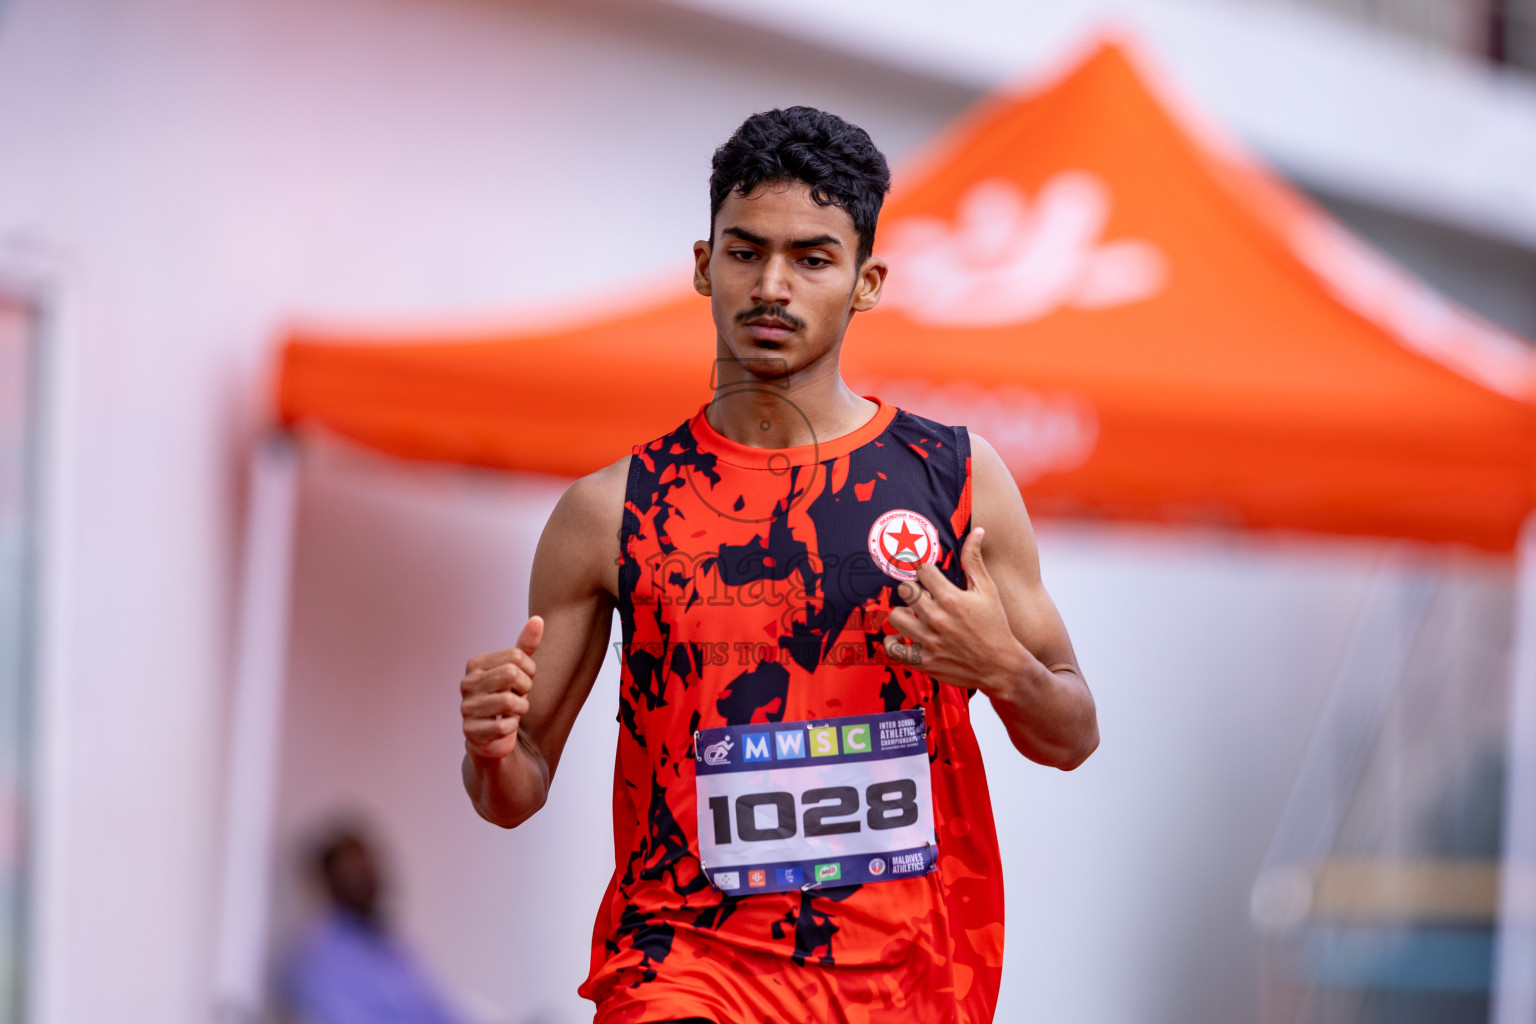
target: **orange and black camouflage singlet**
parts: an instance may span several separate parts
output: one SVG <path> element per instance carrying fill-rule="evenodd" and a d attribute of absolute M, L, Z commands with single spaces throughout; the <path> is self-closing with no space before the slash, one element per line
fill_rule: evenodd
<path fill-rule="evenodd" d="M 931 523 L 939 543 L 930 558 L 955 584 L 964 586 L 957 552 L 971 526 L 970 450 L 966 429 L 936 424 L 881 403 L 873 420 L 846 437 L 793 449 L 754 449 L 719 435 L 701 413 L 666 436 L 635 448 L 626 490 L 619 582 L 623 656 L 614 796 L 615 871 L 595 923 L 590 975 L 580 992 L 597 1003 L 597 1024 L 627 1024 L 702 1016 L 720 1024 L 818 1021 L 980 1024 L 992 1020 L 1000 979 L 1004 927 L 1001 870 L 989 795 L 964 689 L 933 682 L 916 667 L 888 662 L 882 644 L 897 583 L 873 556 L 872 532 L 883 515 L 904 509 Z M 869 883 L 770 893 L 723 893 L 710 884 L 698 856 L 694 735 L 700 729 L 866 715 L 922 708 L 925 718 L 938 867 L 930 873 Z"/>

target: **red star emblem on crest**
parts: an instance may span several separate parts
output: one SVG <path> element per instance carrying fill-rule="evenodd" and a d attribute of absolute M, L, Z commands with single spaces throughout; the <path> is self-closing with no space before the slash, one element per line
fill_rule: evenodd
<path fill-rule="evenodd" d="M 921 561 L 921 557 L 916 548 L 916 541 L 923 538 L 923 534 L 910 532 L 906 521 L 901 521 L 899 531 L 895 532 L 887 531 L 883 537 L 894 539 L 897 543 L 897 548 L 892 552 L 888 546 L 884 549 L 892 561 L 904 560 L 901 557 L 904 552 L 911 552 L 911 558 L 905 560 L 915 562 Z"/>

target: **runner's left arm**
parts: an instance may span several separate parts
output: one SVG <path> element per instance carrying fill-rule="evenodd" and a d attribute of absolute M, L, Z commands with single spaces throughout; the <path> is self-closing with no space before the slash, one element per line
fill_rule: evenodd
<path fill-rule="evenodd" d="M 972 531 L 960 553 L 967 589 L 959 589 L 931 564 L 920 568 L 916 587 L 906 583 L 901 590 L 908 607 L 893 610 L 888 621 L 897 634 L 886 641 L 892 658 L 911 661 L 938 682 L 979 690 L 990 699 L 1017 749 L 1035 762 L 1067 770 L 1077 767 L 1096 749 L 1099 739 L 1094 698 L 1085 683 L 1062 618 L 1042 583 L 1035 537 L 1019 490 L 999 455 L 985 440 L 972 433 Z"/>

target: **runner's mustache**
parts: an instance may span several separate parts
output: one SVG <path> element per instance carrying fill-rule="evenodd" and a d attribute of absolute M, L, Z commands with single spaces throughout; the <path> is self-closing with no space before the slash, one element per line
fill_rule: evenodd
<path fill-rule="evenodd" d="M 804 321 L 786 310 L 779 304 L 759 304 L 743 312 L 737 314 L 735 318 L 736 322 L 741 323 L 760 317 L 770 317 L 782 321 L 786 326 L 797 330 L 805 327 Z"/>

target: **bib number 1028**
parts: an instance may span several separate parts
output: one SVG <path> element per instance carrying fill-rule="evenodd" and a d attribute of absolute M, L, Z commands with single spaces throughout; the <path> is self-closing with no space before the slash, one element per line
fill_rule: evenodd
<path fill-rule="evenodd" d="M 797 822 L 794 794 L 779 791 L 738 795 L 734 801 L 735 832 L 744 843 L 787 839 L 797 835 L 797 825 L 803 826 L 803 836 L 810 837 L 857 833 L 866 825 L 872 830 L 887 830 L 912 825 L 918 821 L 917 784 L 909 778 L 870 784 L 863 793 L 866 812 L 860 821 L 860 793 L 853 785 L 810 789 L 800 795 L 804 818 Z M 722 794 L 707 799 L 714 829 L 714 841 L 717 846 L 733 843 L 730 799 Z M 772 827 L 760 827 L 758 808 L 773 808 Z"/>

